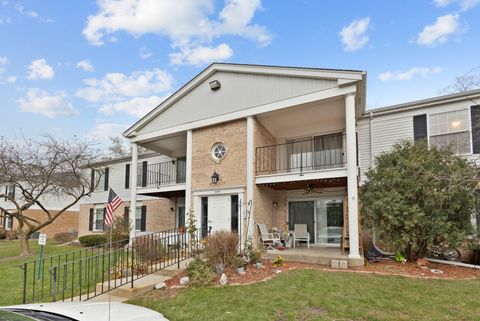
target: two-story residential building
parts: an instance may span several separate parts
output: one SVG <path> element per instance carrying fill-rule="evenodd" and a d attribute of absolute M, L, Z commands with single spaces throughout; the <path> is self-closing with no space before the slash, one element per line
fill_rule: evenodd
<path fill-rule="evenodd" d="M 449 145 L 453 152 L 480 164 L 480 89 L 465 92 L 436 97 L 369 110 L 359 119 L 357 124 L 359 159 L 359 164 L 361 171 L 361 182 L 366 181 L 365 172 L 371 167 L 375 165 L 374 161 L 376 156 L 382 152 L 390 150 L 394 144 L 402 140 L 409 140 L 413 141 L 426 140 L 430 146 L 445 147 Z M 478 210 L 473 220 L 477 227 L 480 232 L 480 213 Z"/>
<path fill-rule="evenodd" d="M 311 243 L 323 247 L 338 247 L 342 236 L 348 236 L 350 263 L 364 264 L 359 251 L 358 184 L 356 133 L 356 122 L 365 112 L 365 89 L 366 73 L 362 71 L 230 64 L 214 63 L 203 71 L 130 128 L 124 134 L 132 144 L 131 175 L 131 201 L 136 203 L 139 198 L 150 196 L 174 198 L 180 195 L 184 196 L 186 210 L 195 213 L 199 227 L 220 230 L 238 231 L 242 238 L 258 236 L 256 223 L 265 223 L 269 228 L 276 227 L 280 230 L 292 230 L 296 223 L 307 224 Z M 174 159 L 184 158 L 185 166 L 185 182 L 170 185 L 136 186 L 141 161 L 137 151 L 138 145 Z M 152 168 L 153 175 L 164 176 L 162 168 Z M 130 209 L 130 218 L 134 219 L 135 207 Z"/>
<path fill-rule="evenodd" d="M 68 232 L 71 233 L 75 233 L 78 231 L 79 209 L 79 205 L 75 204 L 62 214 L 53 222 L 40 230 L 40 232 L 46 233 L 49 237 L 54 237 L 55 234 Z M 0 208 L 7 210 L 3 212 L 0 211 L 0 227 L 1 227 L 7 230 L 16 230 L 18 227 L 18 222 L 11 216 L 7 213 L 16 210 L 15 205 L 6 198 L 0 197 Z M 53 214 L 57 213 L 73 200 L 65 195 L 43 195 L 40 199 L 42 205 Z M 41 222 L 46 221 L 48 217 L 42 208 L 36 204 L 35 204 L 23 212 L 25 216 Z M 13 184 L 8 184 L 0 187 L 8 197 L 15 200 L 20 204 L 22 204 L 22 195 Z"/>
<path fill-rule="evenodd" d="M 81 200 L 78 228 L 80 236 L 104 232 L 104 220 L 105 210 L 108 199 L 109 188 L 112 188 L 123 201 L 123 205 L 117 209 L 114 215 L 129 218 L 129 209 L 131 202 L 132 174 L 131 156 L 103 160 L 92 165 L 97 171 L 91 170 L 91 176 L 92 186 L 96 185 L 95 191 L 88 197 Z M 139 195 L 135 200 L 135 211 L 131 218 L 131 222 L 137 233 L 154 232 L 185 226 L 185 204 L 183 194 L 173 192 L 168 194 L 171 198 L 165 198 L 160 194 L 152 193 L 152 195 Z M 185 184 L 185 163 L 183 158 L 172 158 L 155 153 L 148 152 L 138 156 L 138 168 L 135 172 L 138 177 L 135 181 L 139 188 L 147 189 L 156 189 L 161 186 L 167 189 L 178 184 Z"/>

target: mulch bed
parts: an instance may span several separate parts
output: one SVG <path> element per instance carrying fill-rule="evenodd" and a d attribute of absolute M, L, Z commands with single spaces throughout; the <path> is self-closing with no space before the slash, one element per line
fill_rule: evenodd
<path fill-rule="evenodd" d="M 431 263 L 426 267 L 419 266 L 415 263 L 401 263 L 390 261 L 385 261 L 367 264 L 367 266 L 351 268 L 344 270 L 333 269 L 323 266 L 297 262 L 287 262 L 286 267 L 279 269 L 282 272 L 277 272 L 269 260 L 265 260 L 263 268 L 258 269 L 253 265 L 248 266 L 244 274 L 237 274 L 234 269 L 226 269 L 225 273 L 227 277 L 229 285 L 245 285 L 268 280 L 280 274 L 285 271 L 296 269 L 314 269 L 323 271 L 336 272 L 369 273 L 383 275 L 393 275 L 418 278 L 447 279 L 465 279 L 480 278 L 480 269 L 474 269 L 443 264 Z M 179 281 L 181 277 L 186 276 L 186 272 L 182 271 L 180 274 L 166 281 L 167 287 L 180 288 Z M 220 274 L 215 279 L 216 286 L 220 286 L 219 284 Z M 432 272 L 431 269 L 440 270 L 441 274 Z"/>

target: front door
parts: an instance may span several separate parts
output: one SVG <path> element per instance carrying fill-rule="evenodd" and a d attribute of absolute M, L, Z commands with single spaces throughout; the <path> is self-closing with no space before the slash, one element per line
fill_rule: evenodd
<path fill-rule="evenodd" d="M 212 228 L 212 232 L 221 231 L 231 231 L 231 195 L 217 195 L 215 196 L 208 196 L 208 225 Z"/>
<path fill-rule="evenodd" d="M 315 229 L 315 201 L 311 200 L 307 201 L 292 201 L 288 203 L 289 229 L 293 231 L 295 224 L 307 224 L 307 230 L 310 235 L 310 242 L 314 243 Z"/>

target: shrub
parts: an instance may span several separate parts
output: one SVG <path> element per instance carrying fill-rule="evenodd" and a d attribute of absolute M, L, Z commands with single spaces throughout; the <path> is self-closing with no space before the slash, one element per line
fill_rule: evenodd
<path fill-rule="evenodd" d="M 136 257 L 140 259 L 142 262 L 153 261 L 159 260 L 166 256 L 166 249 L 164 245 L 161 240 L 151 238 L 147 236 L 143 236 L 135 238 L 135 245 L 134 243 L 135 253 Z"/>
<path fill-rule="evenodd" d="M 453 248 L 459 245 L 472 230 L 471 217 L 475 207 L 475 192 L 478 180 L 478 174 L 476 170 L 466 158 L 455 156 L 448 148 L 440 149 L 423 143 L 404 141 L 394 146 L 392 151 L 383 153 L 376 157 L 376 166 L 366 173 L 367 179 L 361 190 L 362 213 L 367 227 L 374 227 L 377 236 L 395 247 L 395 251 L 400 251 L 410 262 L 425 255 L 428 248 L 441 242 Z"/>
<path fill-rule="evenodd" d="M 249 238 L 245 244 L 245 256 L 247 259 L 249 263 L 256 263 L 260 261 L 261 261 L 265 249 L 263 246 L 259 248 L 254 245 L 251 238 Z"/>
<path fill-rule="evenodd" d="M 70 242 L 77 238 L 78 236 L 78 232 L 74 231 L 70 231 L 68 232 L 63 232 L 55 234 L 54 237 L 53 237 L 56 242 L 61 243 L 65 243 Z"/>
<path fill-rule="evenodd" d="M 112 224 L 113 224 L 111 228 L 106 229 L 104 234 L 105 234 L 107 240 L 110 240 L 110 233 L 112 242 L 116 248 L 120 247 L 126 244 L 129 240 L 130 224 L 129 220 L 121 216 L 115 216 Z"/>
<path fill-rule="evenodd" d="M 101 234 L 97 234 L 99 235 L 89 235 L 83 236 L 79 238 L 79 241 L 82 245 L 90 247 L 102 245 L 107 243 L 107 239 L 105 235 Z"/>
<path fill-rule="evenodd" d="M 10 240 L 15 240 L 19 238 L 18 232 L 15 230 L 7 230 L 6 232 L 5 239 Z"/>
<path fill-rule="evenodd" d="M 221 232 L 216 232 L 207 237 L 205 241 L 204 254 L 207 260 L 213 265 L 234 266 L 234 261 L 238 254 L 238 247 L 239 241 L 238 234 L 224 231 L 219 231 Z"/>
<path fill-rule="evenodd" d="M 198 257 L 197 257 L 192 261 L 191 261 L 187 267 L 187 274 L 190 278 L 190 282 L 189 284 L 193 287 L 205 287 L 210 285 L 214 282 L 215 274 L 213 271 L 212 266 L 208 261 L 205 261 Z"/>
<path fill-rule="evenodd" d="M 6 238 L 7 230 L 6 230 L 2 227 L 0 227 L 0 240 L 2 240 Z"/>

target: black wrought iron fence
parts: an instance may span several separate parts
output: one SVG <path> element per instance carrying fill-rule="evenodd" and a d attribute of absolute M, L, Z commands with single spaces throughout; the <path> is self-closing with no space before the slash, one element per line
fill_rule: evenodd
<path fill-rule="evenodd" d="M 159 163 L 149 164 L 144 168 L 139 166 L 138 174 L 137 183 L 139 187 L 158 187 L 172 184 L 176 184 L 185 183 L 186 175 L 186 162 L 179 160 L 168 161 Z"/>
<path fill-rule="evenodd" d="M 126 284 L 134 285 L 134 281 L 154 272 L 176 264 L 180 267 L 180 263 L 201 251 L 201 239 L 208 233 L 200 229 L 192 233 L 177 229 L 172 229 L 133 238 L 130 242 L 126 240 L 104 245 L 100 247 L 82 249 L 25 263 L 21 266 L 23 273 L 23 303 L 55 301 L 78 301 L 87 300 Z"/>

